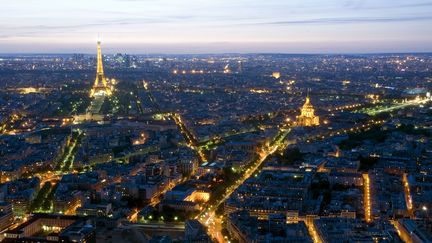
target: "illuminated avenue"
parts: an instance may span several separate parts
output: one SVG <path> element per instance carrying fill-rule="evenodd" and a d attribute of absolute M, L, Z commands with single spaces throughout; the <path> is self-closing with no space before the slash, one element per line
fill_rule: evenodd
<path fill-rule="evenodd" d="M 431 126 L 432 55 L 423 54 L 347 56 L 339 55 L 263 55 L 257 54 L 233 55 L 102 55 L 103 44 L 98 40 L 96 55 L 24 55 L 0 56 L 0 172 L 0 215 L 1 239 L 7 242 L 23 242 L 30 239 L 45 240 L 51 235 L 70 243 L 76 238 L 88 242 L 172 242 L 269 242 L 289 240 L 293 242 L 428 242 L 414 240 L 431 238 L 432 131 Z"/>

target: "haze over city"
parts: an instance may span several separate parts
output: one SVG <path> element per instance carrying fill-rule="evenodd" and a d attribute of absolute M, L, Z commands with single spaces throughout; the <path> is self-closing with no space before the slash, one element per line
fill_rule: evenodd
<path fill-rule="evenodd" d="M 181 1 L 173 0 L 103 0 L 88 1 L 84 0 L 68 1 L 42 0 L 36 2 L 25 0 L 21 1 L 1 1 L 0 30 L 0 53 L 91 53 L 93 49 L 92 43 L 99 35 L 106 44 L 105 53 L 125 52 L 138 54 L 153 53 L 252 53 L 264 52 L 279 53 L 371 53 L 394 52 L 430 52 L 432 35 L 432 0 L 383 0 L 379 1 L 367 0 L 331 0 L 327 1 L 305 0 L 282 1 L 278 0 L 261 1 L 255 0 L 220 0 L 214 1 L 192 0 Z"/>

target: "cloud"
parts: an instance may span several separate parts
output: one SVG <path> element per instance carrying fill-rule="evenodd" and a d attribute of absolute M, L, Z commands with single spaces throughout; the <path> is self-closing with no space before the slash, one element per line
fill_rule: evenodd
<path fill-rule="evenodd" d="M 65 24 L 59 21 L 59 25 L 54 22 L 49 24 L 22 25 L 6 24 L 0 25 L 1 32 L 0 37 L 2 39 L 14 37 L 18 37 L 37 36 L 55 33 L 54 34 L 87 30 L 96 30 L 105 27 L 115 30 L 124 29 L 122 26 L 133 26 L 138 29 L 144 26 L 150 26 L 158 24 L 167 24 L 168 27 L 171 24 L 191 24 L 195 26 L 209 25 L 223 27 L 223 26 L 232 25 L 232 21 L 247 21 L 253 19 L 248 17 L 228 16 L 219 15 L 215 16 L 204 16 L 192 14 L 171 14 L 171 15 L 152 17 L 137 17 L 117 18 L 113 17 L 108 19 L 103 19 L 98 21 L 77 23 L 78 24 Z"/>
<path fill-rule="evenodd" d="M 416 16 L 412 17 L 369 17 L 347 18 L 325 18 L 311 19 L 295 20 L 277 21 L 267 22 L 255 23 L 245 24 L 248 25 L 277 25 L 281 26 L 285 25 L 306 24 L 344 24 L 367 23 L 375 23 L 398 22 L 422 21 L 432 20 L 432 16 Z"/>
<path fill-rule="evenodd" d="M 173 16 L 172 20 L 165 18 L 122 18 L 102 21 L 90 23 L 74 24 L 66 25 L 37 25 L 15 26 L 0 26 L 3 32 L 0 36 L 0 38 L 21 37 L 25 36 L 38 35 L 38 34 L 43 35 L 54 32 L 55 33 L 59 33 L 59 31 L 66 32 L 70 32 L 77 31 L 85 29 L 91 29 L 95 27 L 101 27 L 108 26 L 112 27 L 115 26 L 130 25 L 139 24 L 143 25 L 144 24 L 148 25 L 155 24 L 167 23 L 176 21 L 176 19 L 189 18 L 186 16 Z"/>
<path fill-rule="evenodd" d="M 397 5 L 391 4 L 384 6 L 383 5 L 379 6 L 363 6 L 365 5 L 358 6 L 355 8 L 360 9 L 370 10 L 383 9 L 392 9 L 409 8 L 428 7 L 432 7 L 432 2 L 424 2 L 420 3 L 416 3 L 402 4 Z"/>

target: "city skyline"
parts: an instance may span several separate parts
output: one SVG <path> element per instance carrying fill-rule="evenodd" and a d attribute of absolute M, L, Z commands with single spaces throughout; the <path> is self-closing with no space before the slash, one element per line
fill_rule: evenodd
<path fill-rule="evenodd" d="M 241 243 L 290 242 L 313 243 L 354 242 L 432 243 L 432 45 L 432 0 L 329 0 L 322 3 L 316 0 L 212 0 L 74 0 L 3 1 L 0 28 L 0 243 L 48 242 L 127 243 L 151 242 L 218 243 Z"/>
<path fill-rule="evenodd" d="M 305 1 L 227 1 L 208 2 L 195 0 L 178 2 L 170 0 L 157 1 L 145 0 L 116 0 L 87 2 L 83 1 L 65 2 L 60 5 L 50 0 L 45 0 L 36 5 L 27 1 L 3 3 L 3 13 L 1 17 L 0 53 L 94 53 L 94 44 L 99 34 L 104 42 L 104 53 L 127 52 L 137 54 L 160 53 L 175 54 L 222 53 L 368 53 L 411 52 L 431 52 L 432 31 L 428 27 L 432 22 L 432 2 L 415 0 L 408 3 L 401 1 L 328 1 L 324 4 L 313 0 Z"/>

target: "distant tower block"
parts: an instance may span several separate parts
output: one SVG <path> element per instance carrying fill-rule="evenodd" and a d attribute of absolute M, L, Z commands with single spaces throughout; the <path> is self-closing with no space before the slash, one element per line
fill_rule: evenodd
<path fill-rule="evenodd" d="M 300 126 L 317 126 L 320 124 L 319 119 L 319 117 L 314 114 L 314 108 L 312 104 L 310 103 L 310 99 L 308 95 L 304 104 L 301 109 L 301 113 L 298 117 L 297 115 L 297 125 Z"/>
<path fill-rule="evenodd" d="M 238 73 L 242 73 L 243 71 L 243 63 L 240 59 L 240 61 L 238 61 Z"/>
<path fill-rule="evenodd" d="M 95 95 L 100 94 L 109 96 L 113 93 L 112 92 L 107 83 L 107 81 L 104 75 L 103 66 L 102 56 L 100 44 L 101 44 L 99 40 L 97 43 L 97 69 L 95 81 L 93 86 L 91 90 L 90 97 L 94 97 Z"/>

